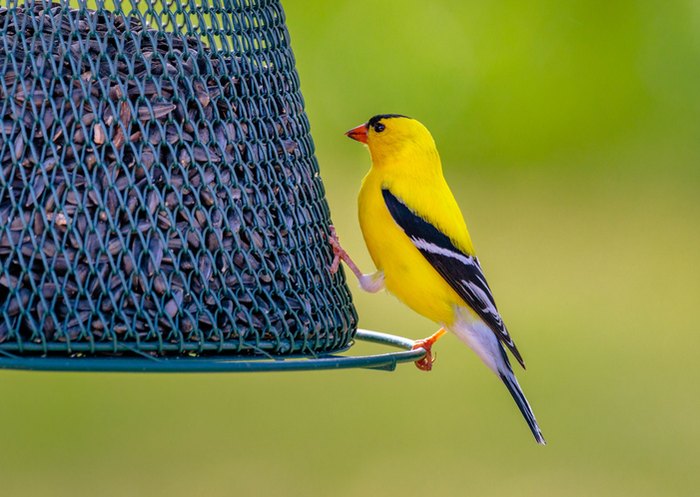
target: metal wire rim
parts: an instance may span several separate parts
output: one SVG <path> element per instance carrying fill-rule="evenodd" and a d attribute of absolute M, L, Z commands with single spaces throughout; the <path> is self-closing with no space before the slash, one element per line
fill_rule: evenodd
<path fill-rule="evenodd" d="M 0 369 L 48 371 L 99 372 L 205 373 L 244 372 L 301 371 L 362 368 L 393 371 L 399 363 L 414 362 L 426 356 L 425 349 L 412 349 L 415 341 L 402 337 L 373 331 L 358 329 L 354 339 L 400 348 L 404 350 L 363 356 L 319 355 L 315 357 L 290 357 L 254 358 L 220 355 L 205 357 L 154 357 L 145 355 L 136 357 L 24 357 L 0 351 Z"/>

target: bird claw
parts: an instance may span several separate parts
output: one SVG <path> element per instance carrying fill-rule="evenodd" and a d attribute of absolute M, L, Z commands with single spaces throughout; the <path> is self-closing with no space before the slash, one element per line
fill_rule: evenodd
<path fill-rule="evenodd" d="M 431 371 L 433 364 L 436 360 L 437 354 L 433 355 L 432 351 L 432 347 L 439 338 L 447 332 L 442 328 L 428 338 L 415 341 L 412 350 L 415 350 L 421 348 L 426 351 L 426 355 L 422 358 L 416 361 L 415 364 L 417 368 L 423 371 Z"/>
<path fill-rule="evenodd" d="M 333 225 L 330 225 L 329 228 L 330 234 L 327 238 L 329 243 L 333 250 L 334 258 L 330 267 L 329 266 L 329 270 L 331 274 L 335 274 L 339 269 L 341 260 L 348 256 L 345 251 L 341 246 L 335 229 Z"/>
<path fill-rule="evenodd" d="M 339 270 L 340 264 L 340 258 L 336 255 L 334 258 L 332 263 L 329 267 L 329 271 L 331 275 L 333 275 Z"/>
<path fill-rule="evenodd" d="M 414 363 L 417 368 L 422 371 L 431 371 L 437 356 L 437 354 L 433 355 L 431 350 L 433 342 L 428 343 L 428 340 L 417 340 L 412 347 L 412 351 L 421 348 L 426 351 L 426 355 L 422 358 L 418 360 Z"/>

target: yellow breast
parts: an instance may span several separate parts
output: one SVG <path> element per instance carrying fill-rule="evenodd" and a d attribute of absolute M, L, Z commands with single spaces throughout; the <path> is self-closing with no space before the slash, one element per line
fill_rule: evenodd
<path fill-rule="evenodd" d="M 383 185 L 380 176 L 371 170 L 364 180 L 359 196 L 359 221 L 366 244 L 377 269 L 383 271 L 387 290 L 393 294 L 416 312 L 440 324 L 450 326 L 454 319 L 454 307 L 459 304 L 464 305 L 461 299 L 443 279 L 417 249 L 391 216 L 384 202 L 381 190 Z"/>

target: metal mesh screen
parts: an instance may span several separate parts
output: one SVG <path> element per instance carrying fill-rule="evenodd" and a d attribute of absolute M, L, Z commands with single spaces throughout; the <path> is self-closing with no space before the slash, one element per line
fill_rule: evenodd
<path fill-rule="evenodd" d="M 343 276 L 328 273 L 332 254 L 325 238 L 330 220 L 279 1 L 229 0 L 77 2 L 79 1 L 0 3 L 0 83 L 0 352 L 98 354 L 120 352 L 165 353 L 308 354 L 346 349 L 356 328 L 356 315 Z"/>

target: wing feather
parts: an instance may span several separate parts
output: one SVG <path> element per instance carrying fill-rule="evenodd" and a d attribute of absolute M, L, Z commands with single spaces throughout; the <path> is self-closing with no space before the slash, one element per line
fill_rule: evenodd
<path fill-rule="evenodd" d="M 450 238 L 432 224 L 414 212 L 388 189 L 384 188 L 382 192 L 387 207 L 392 217 L 420 252 L 462 299 L 477 313 L 524 368 L 524 362 L 501 317 L 492 294 L 476 256 L 467 254 L 457 248 Z"/>

